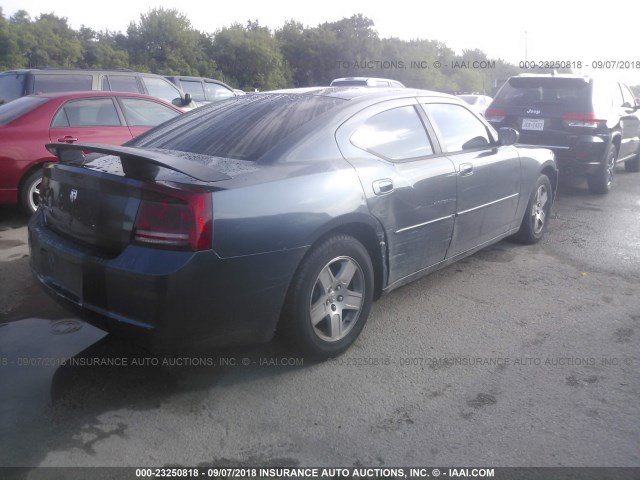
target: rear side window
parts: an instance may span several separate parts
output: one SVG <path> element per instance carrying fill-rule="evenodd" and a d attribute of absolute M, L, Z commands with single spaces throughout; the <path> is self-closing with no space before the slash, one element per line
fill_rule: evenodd
<path fill-rule="evenodd" d="M 0 74 L 0 105 L 6 103 L 7 103 L 24 95 L 25 90 L 24 83 L 25 75 L 23 74 L 8 73 L 8 74 Z"/>
<path fill-rule="evenodd" d="M 139 126 L 152 127 L 178 116 L 178 112 L 164 105 L 150 100 L 130 98 L 121 98 L 120 100 L 128 126 Z"/>
<path fill-rule="evenodd" d="M 108 77 L 109 89 L 112 91 L 125 92 L 138 93 L 142 93 L 137 81 L 136 77 L 132 76 L 118 75 L 109 75 Z"/>
<path fill-rule="evenodd" d="M 75 91 L 88 91 L 92 90 L 92 75 L 72 74 L 63 74 L 59 75 L 49 74 L 39 74 L 34 75 L 34 93 L 66 92 Z"/>
<path fill-rule="evenodd" d="M 385 111 L 374 115 L 355 131 L 350 140 L 357 147 L 381 157 L 394 161 L 405 160 L 427 156 L 433 154 L 433 150 L 425 129 L 414 107 L 410 105 Z"/>
<path fill-rule="evenodd" d="M 283 94 L 259 94 L 237 97 L 197 109 L 149 132 L 133 140 L 129 145 L 141 147 L 167 149 L 244 160 L 255 161 L 301 127 L 346 101 L 329 97 Z"/>
<path fill-rule="evenodd" d="M 456 152 L 478 148 L 485 147 L 490 144 L 490 138 L 487 130 L 483 123 L 464 107 L 453 104 L 425 104 L 424 107 L 433 122 L 439 131 L 445 147 L 448 152 Z"/>
<path fill-rule="evenodd" d="M 585 111 L 590 108 L 590 83 L 579 78 L 528 77 L 512 77 L 505 84 L 499 92 L 494 101 L 494 106 L 504 106 L 508 105 L 525 106 L 548 104 L 560 104 L 574 111 Z"/>
<path fill-rule="evenodd" d="M 34 96 L 26 96 L 17 99 L 6 104 L 0 105 L 0 125 L 4 125 L 33 110 L 39 106 L 49 101 L 50 98 Z"/>
<path fill-rule="evenodd" d="M 66 103 L 59 109 L 54 118 L 51 125 L 53 128 L 76 127 L 109 126 L 121 126 L 120 119 L 112 99 L 97 98 L 93 99 L 73 100 Z"/>

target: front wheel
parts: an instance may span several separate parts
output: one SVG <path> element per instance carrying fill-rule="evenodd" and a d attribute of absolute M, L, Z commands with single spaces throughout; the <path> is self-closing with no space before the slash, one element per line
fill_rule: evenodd
<path fill-rule="evenodd" d="M 336 235 L 327 239 L 315 247 L 303 261 L 294 278 L 288 294 L 283 314 L 281 328 L 293 347 L 306 355 L 317 358 L 328 358 L 343 353 L 357 338 L 367 320 L 373 300 L 373 287 L 374 283 L 372 262 L 366 248 L 354 238 L 346 235 Z"/>
<path fill-rule="evenodd" d="M 549 179 L 546 175 L 542 174 L 538 179 L 533 190 L 526 209 L 519 231 L 514 235 L 514 239 L 521 243 L 532 244 L 539 242 L 543 237 L 546 230 L 553 198 L 553 193 L 551 183 Z"/>
<path fill-rule="evenodd" d="M 22 183 L 19 194 L 20 203 L 26 214 L 30 216 L 34 214 L 38 207 L 39 200 L 40 186 L 42 179 L 42 168 L 38 168 L 29 174 Z"/>

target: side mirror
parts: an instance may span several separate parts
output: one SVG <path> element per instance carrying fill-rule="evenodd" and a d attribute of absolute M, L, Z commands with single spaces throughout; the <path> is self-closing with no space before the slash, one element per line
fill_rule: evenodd
<path fill-rule="evenodd" d="M 185 93 L 182 101 L 182 105 L 185 106 L 189 105 L 192 101 L 192 97 L 190 93 Z"/>
<path fill-rule="evenodd" d="M 502 127 L 498 129 L 498 140 L 500 144 L 506 146 L 513 145 L 517 143 L 519 139 L 519 132 L 512 128 L 506 127 Z"/>

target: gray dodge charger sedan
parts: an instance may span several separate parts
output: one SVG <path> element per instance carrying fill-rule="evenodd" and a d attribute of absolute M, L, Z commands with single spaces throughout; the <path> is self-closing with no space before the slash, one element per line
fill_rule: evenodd
<path fill-rule="evenodd" d="M 233 98 L 198 109 L 161 125 L 123 146 L 48 144 L 61 161 L 44 169 L 40 207 L 28 225 L 32 272 L 48 292 L 87 321 L 103 329 L 134 337 L 156 351 L 269 341 L 277 330 L 287 337 L 293 346 L 314 357 L 339 355 L 357 338 L 367 319 L 374 298 L 511 235 L 525 243 L 539 242 L 545 231 L 559 177 L 551 150 L 515 147 L 518 133 L 506 127 L 497 132 L 459 99 L 438 92 L 405 89 L 313 88 L 279 91 Z"/>

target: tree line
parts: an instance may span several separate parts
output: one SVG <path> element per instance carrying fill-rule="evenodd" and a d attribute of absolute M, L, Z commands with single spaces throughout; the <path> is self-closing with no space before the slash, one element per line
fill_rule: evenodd
<path fill-rule="evenodd" d="M 157 8 L 141 15 L 139 21 L 130 23 L 126 32 L 98 31 L 84 25 L 77 30 L 70 27 L 66 19 L 52 14 L 43 14 L 33 19 L 22 9 L 7 19 L 0 6 L 0 70 L 46 66 L 68 68 L 129 69 L 166 75 L 188 75 L 215 78 L 247 91 L 322 85 L 328 85 L 333 78 L 352 76 L 392 77 L 410 87 L 449 92 L 478 92 L 491 95 L 505 79 L 522 71 L 515 66 L 500 59 L 491 59 L 479 49 L 464 50 L 460 56 L 442 42 L 419 39 L 407 41 L 396 38 L 380 38 L 372 20 L 360 14 L 311 27 L 292 20 L 273 31 L 255 21 L 224 27 L 213 33 L 197 31 L 186 16 L 177 10 Z"/>

